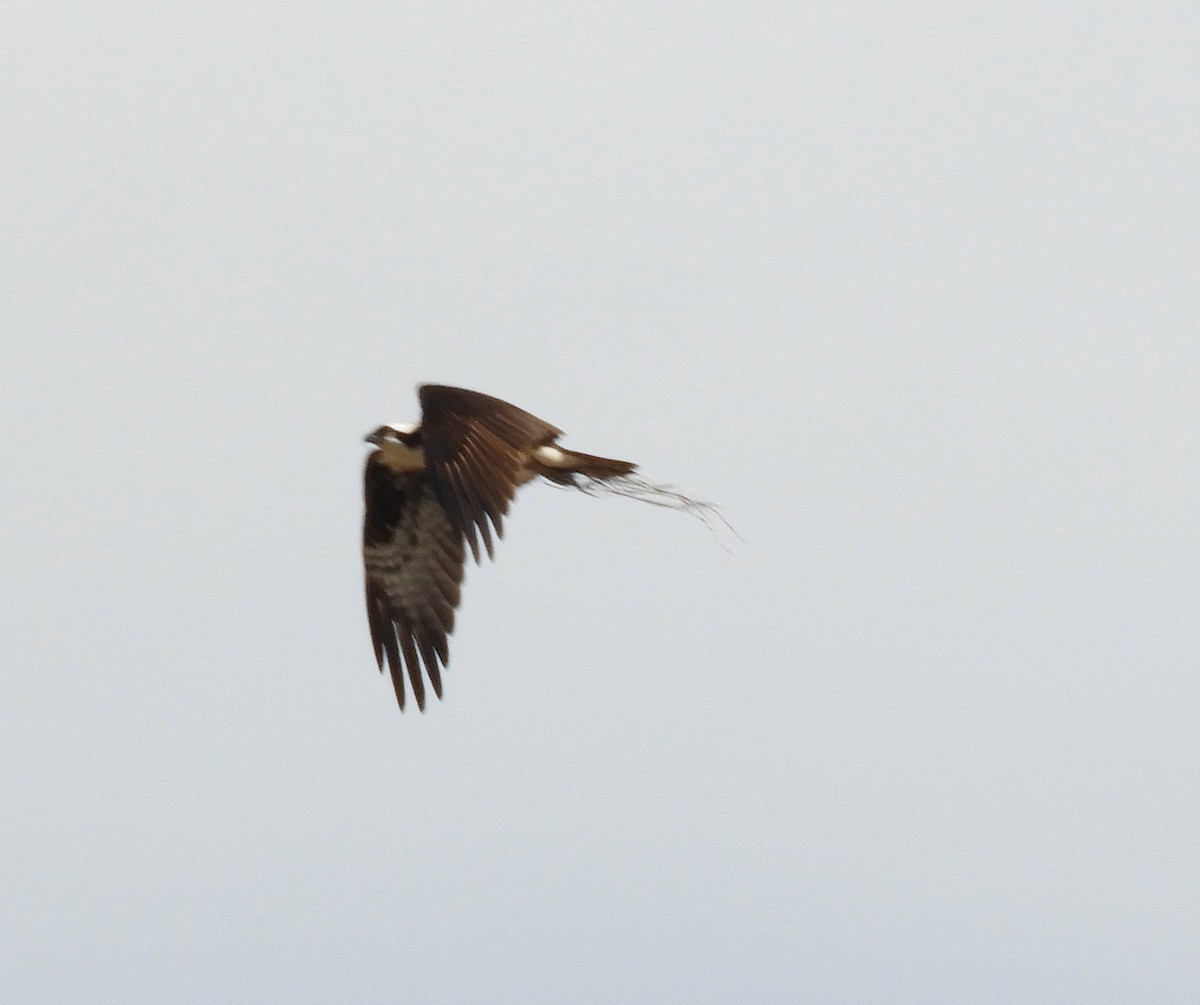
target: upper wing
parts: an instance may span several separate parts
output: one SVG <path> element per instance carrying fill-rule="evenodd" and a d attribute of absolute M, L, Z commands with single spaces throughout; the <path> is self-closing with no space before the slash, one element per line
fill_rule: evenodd
<path fill-rule="evenodd" d="M 465 560 L 461 534 L 452 525 L 424 472 L 395 474 L 371 457 L 367 463 L 365 475 L 366 510 L 363 546 L 367 613 L 376 659 L 382 672 L 386 656 L 400 708 L 405 704 L 404 667 L 407 671 L 419 709 L 424 709 L 425 699 L 422 665 L 438 698 L 442 696 L 440 669 L 448 664 L 448 636 L 453 628 Z"/>
<path fill-rule="evenodd" d="M 502 519 L 517 488 L 529 449 L 553 441 L 562 431 L 525 411 L 494 397 L 462 389 L 438 385 L 424 385 L 418 390 L 422 409 L 421 433 L 426 462 L 435 490 L 456 529 L 465 537 L 477 562 L 480 555 L 475 531 L 481 535 L 490 558 L 493 548 L 489 522 L 498 536 L 502 536 Z"/>

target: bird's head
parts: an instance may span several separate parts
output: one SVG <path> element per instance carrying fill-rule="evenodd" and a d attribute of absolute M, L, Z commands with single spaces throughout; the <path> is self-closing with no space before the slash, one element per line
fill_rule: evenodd
<path fill-rule="evenodd" d="M 372 462 L 379 463 L 398 473 L 424 470 L 425 466 L 425 458 L 421 438 L 419 424 L 394 423 L 381 426 L 365 437 L 365 441 L 374 445 L 377 449 L 371 456 Z"/>
<path fill-rule="evenodd" d="M 400 445 L 411 448 L 418 446 L 420 442 L 419 435 L 419 424 L 407 423 L 384 424 L 363 438 L 366 442 L 382 448 L 386 445 Z"/>

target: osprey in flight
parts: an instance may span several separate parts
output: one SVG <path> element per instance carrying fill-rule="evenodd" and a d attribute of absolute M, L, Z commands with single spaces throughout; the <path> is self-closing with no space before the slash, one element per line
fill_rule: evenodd
<path fill-rule="evenodd" d="M 493 535 L 502 536 L 502 520 L 518 487 L 538 475 L 558 484 L 588 488 L 630 475 L 636 464 L 575 452 L 556 445 L 562 431 L 514 405 L 477 392 L 440 385 L 420 386 L 421 424 L 384 424 L 364 439 L 376 447 L 366 459 L 363 546 L 367 614 L 375 655 L 381 673 L 386 660 L 401 710 L 405 704 L 405 669 L 419 708 L 424 710 L 425 690 L 422 667 L 439 699 L 442 695 L 441 668 L 448 664 L 447 636 L 452 632 L 464 571 L 464 541 L 478 564 L 480 537 L 489 557 L 493 554 Z M 683 498 L 632 479 L 623 494 Z"/>

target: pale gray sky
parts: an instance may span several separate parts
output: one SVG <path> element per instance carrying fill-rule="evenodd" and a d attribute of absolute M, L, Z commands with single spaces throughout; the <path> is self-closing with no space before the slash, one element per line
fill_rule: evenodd
<path fill-rule="evenodd" d="M 4 669 L 0 998 L 13 1001 L 1166 1003 L 1200 999 L 1200 490 L 1197 388 L 1200 383 L 1200 14 L 1186 4 L 231 4 L 18 5 L 7 12 L 2 51 L 0 461 L 0 612 Z M 359 549 L 361 435 L 383 421 L 415 418 L 420 381 L 450 382 L 505 397 L 568 430 L 567 445 L 641 461 L 647 475 L 717 501 L 745 539 L 730 558 L 695 520 L 635 503 L 524 489 L 494 564 L 469 569 L 444 702 L 402 716 L 373 662 L 362 605 Z"/>

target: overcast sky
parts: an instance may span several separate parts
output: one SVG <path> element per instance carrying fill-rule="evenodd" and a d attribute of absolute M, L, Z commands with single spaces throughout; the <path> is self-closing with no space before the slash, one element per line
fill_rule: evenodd
<path fill-rule="evenodd" d="M 1197 403 L 1200 380 L 1200 18 L 1192 4 L 742 3 L 31 4 L 8 8 L 1 50 L 0 640 L 4 679 L 0 773 L 0 997 L 8 1001 L 1168 1003 L 1200 1000 L 1200 487 Z M 677 513 L 535 485 L 522 490 L 494 564 L 469 567 L 443 703 L 401 714 L 374 663 L 363 609 L 360 552 L 362 435 L 384 421 L 417 419 L 416 384 L 453 383 L 507 398 L 568 431 L 567 446 L 640 461 L 646 476 L 719 503 L 744 544 Z"/>

